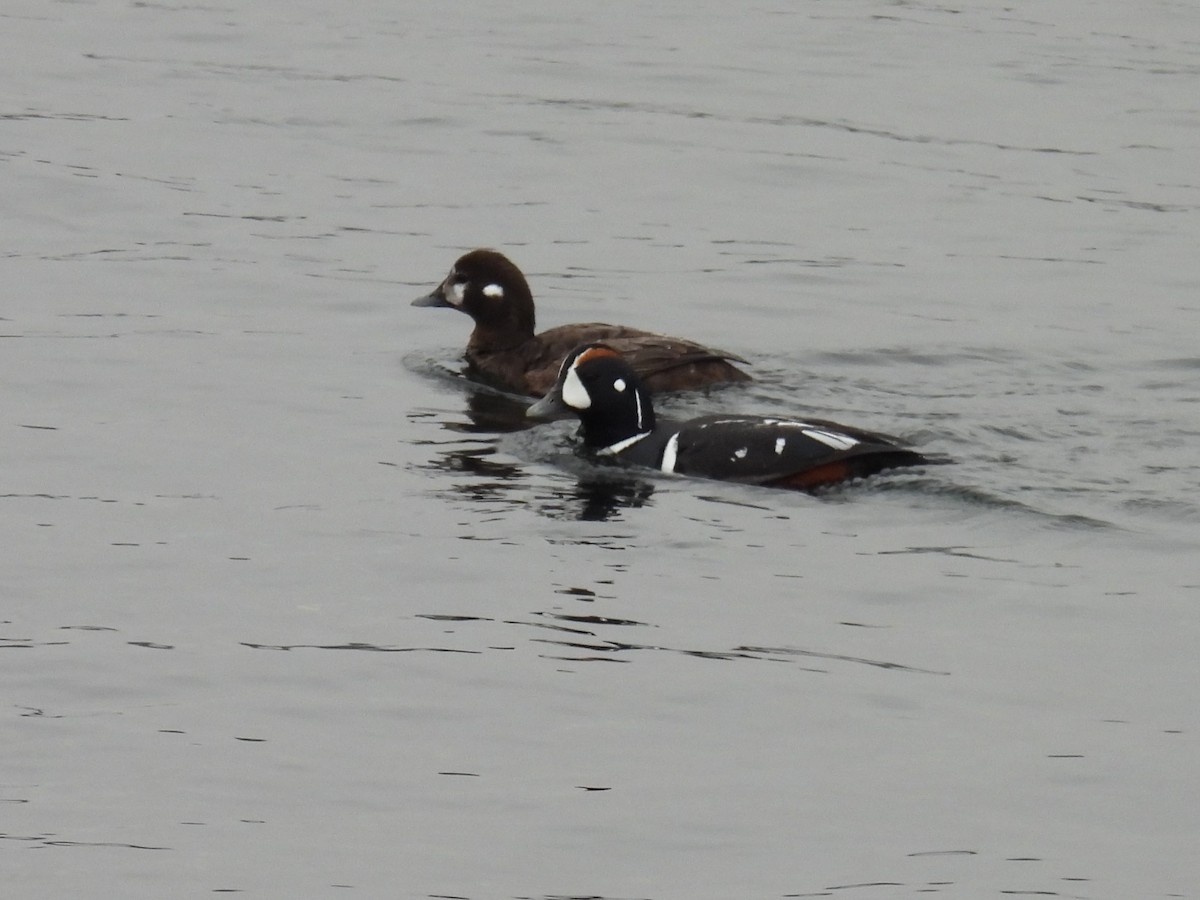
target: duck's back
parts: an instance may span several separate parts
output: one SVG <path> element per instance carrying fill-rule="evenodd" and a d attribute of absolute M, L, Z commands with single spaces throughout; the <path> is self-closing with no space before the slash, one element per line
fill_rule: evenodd
<path fill-rule="evenodd" d="M 892 468 L 924 464 L 931 461 L 921 454 L 898 445 L 892 437 L 819 420 L 797 421 L 756 416 L 716 415 L 697 418 L 680 425 L 662 466 L 680 474 L 761 485 L 805 489 L 871 475 Z"/>
<path fill-rule="evenodd" d="M 620 351 L 652 393 L 694 389 L 722 383 L 748 381 L 752 379 L 729 361 L 745 362 L 735 355 L 683 339 L 605 323 L 577 323 L 548 329 L 514 346 L 497 349 L 479 345 L 468 347 L 467 358 L 474 369 L 488 380 L 505 390 L 541 397 L 554 385 L 563 359 L 571 350 L 583 343 L 603 342 Z"/>

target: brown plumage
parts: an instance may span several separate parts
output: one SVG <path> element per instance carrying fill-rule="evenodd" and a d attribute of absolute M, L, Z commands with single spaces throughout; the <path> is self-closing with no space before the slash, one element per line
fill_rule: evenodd
<path fill-rule="evenodd" d="M 577 323 L 535 333 L 534 303 L 527 281 L 517 266 L 496 250 L 478 249 L 459 257 L 444 281 L 431 293 L 412 302 L 416 306 L 448 306 L 470 315 L 475 324 L 464 354 L 474 374 L 505 391 L 541 397 L 554 385 L 563 358 L 580 343 L 602 341 L 620 351 L 653 393 L 693 389 L 721 383 L 750 381 L 751 377 L 730 362 L 746 362 L 735 355 L 687 340 L 628 327 L 596 323 Z"/>

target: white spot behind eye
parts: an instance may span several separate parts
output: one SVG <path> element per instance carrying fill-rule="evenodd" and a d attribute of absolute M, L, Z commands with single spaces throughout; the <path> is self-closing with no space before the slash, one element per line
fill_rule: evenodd
<path fill-rule="evenodd" d="M 626 388 L 626 384 L 624 380 L 619 378 L 614 381 L 614 389 L 618 392 L 623 392 Z"/>
<path fill-rule="evenodd" d="M 561 394 L 564 403 L 571 408 L 579 410 L 588 409 L 591 405 L 591 398 L 581 381 L 574 366 L 568 369 L 562 385 Z"/>
<path fill-rule="evenodd" d="M 483 295 L 490 298 L 498 298 L 503 297 L 504 293 L 502 286 L 492 283 L 485 286 L 482 290 Z"/>
<path fill-rule="evenodd" d="M 743 459 L 747 454 L 748 448 L 744 447 L 738 449 L 733 452 L 733 458 L 738 459 Z"/>

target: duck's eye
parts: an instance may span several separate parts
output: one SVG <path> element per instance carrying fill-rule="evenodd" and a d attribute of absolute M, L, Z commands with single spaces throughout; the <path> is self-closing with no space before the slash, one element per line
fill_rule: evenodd
<path fill-rule="evenodd" d="M 482 292 L 485 297 L 497 299 L 503 297 L 504 291 L 501 285 L 493 283 L 490 283 L 483 288 Z"/>

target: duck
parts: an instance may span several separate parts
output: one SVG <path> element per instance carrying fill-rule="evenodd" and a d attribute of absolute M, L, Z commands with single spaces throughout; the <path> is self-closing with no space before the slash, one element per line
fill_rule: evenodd
<path fill-rule="evenodd" d="M 555 383 L 547 394 L 528 408 L 526 415 L 535 418 L 556 418 L 563 412 L 573 413 L 580 421 L 579 434 L 585 449 L 599 457 L 686 476 L 805 491 L 810 491 L 870 476 L 889 469 L 947 462 L 945 458 L 929 456 L 903 446 L 899 439 L 821 419 L 799 419 L 754 415 L 711 414 L 679 422 L 658 418 L 642 380 L 617 349 L 600 341 L 575 347 L 564 360 Z"/>
<path fill-rule="evenodd" d="M 719 384 L 752 381 L 751 377 L 732 363 L 747 363 L 741 357 L 688 340 L 623 326 L 600 323 L 569 324 L 535 334 L 535 312 L 532 294 L 524 274 L 510 259 L 494 249 L 475 249 L 458 258 L 443 281 L 428 294 L 411 301 L 416 307 L 448 307 L 468 314 L 475 323 L 464 353 L 470 374 L 502 391 L 541 398 L 554 385 L 563 359 L 571 349 L 583 343 L 602 341 L 619 350 L 639 375 L 646 390 L 657 393 L 697 389 Z"/>

